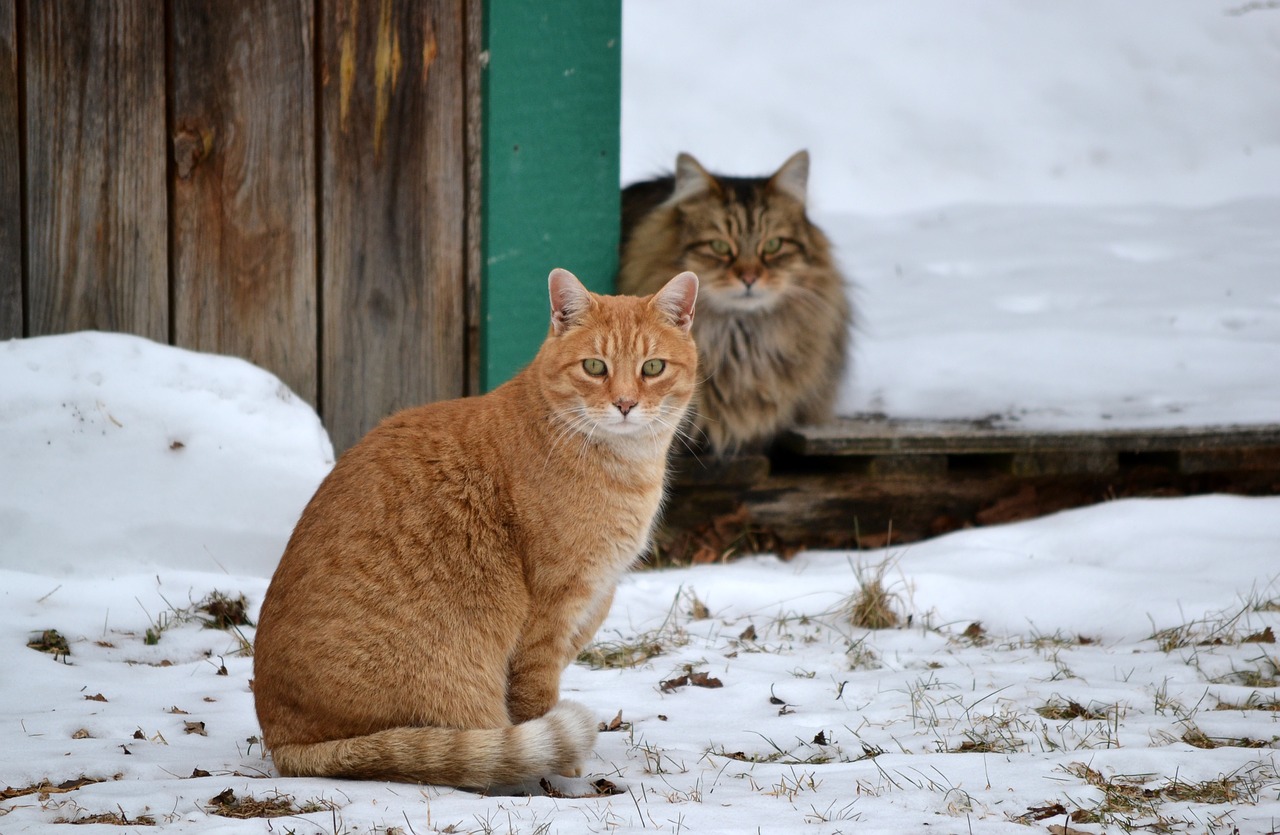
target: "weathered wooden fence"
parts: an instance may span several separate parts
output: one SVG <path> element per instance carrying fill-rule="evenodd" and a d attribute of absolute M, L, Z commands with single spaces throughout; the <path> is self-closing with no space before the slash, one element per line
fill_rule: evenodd
<path fill-rule="evenodd" d="M 278 374 L 296 393 L 318 407 L 340 450 L 385 414 L 407 404 L 469 393 L 477 377 L 480 14 L 483 0 L 136 0 L 0 0 L 0 339 L 96 328 L 133 333 L 178 346 L 242 356 Z"/>

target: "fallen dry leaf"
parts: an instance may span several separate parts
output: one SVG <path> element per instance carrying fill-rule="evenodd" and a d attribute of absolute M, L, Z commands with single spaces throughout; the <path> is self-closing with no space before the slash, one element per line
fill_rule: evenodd
<path fill-rule="evenodd" d="M 676 678 L 665 680 L 660 683 L 660 689 L 664 692 L 671 692 L 677 688 L 685 686 L 689 684 L 689 675 L 683 675 Z"/>
<path fill-rule="evenodd" d="M 1019 818 L 1025 818 L 1034 821 L 1039 821 L 1054 817 L 1063 816 L 1067 814 L 1067 809 L 1060 803 L 1055 803 L 1050 805 L 1039 807 L 1029 807 L 1026 813 Z"/>
<path fill-rule="evenodd" d="M 1263 643 L 1272 644 L 1276 643 L 1275 635 L 1271 626 L 1267 626 L 1260 632 L 1245 637 L 1241 642 L 1248 643 Z"/>
<path fill-rule="evenodd" d="M 610 796 L 625 793 L 625 789 L 619 787 L 612 782 L 604 778 L 600 778 L 592 782 L 592 786 L 596 789 L 598 796 Z"/>

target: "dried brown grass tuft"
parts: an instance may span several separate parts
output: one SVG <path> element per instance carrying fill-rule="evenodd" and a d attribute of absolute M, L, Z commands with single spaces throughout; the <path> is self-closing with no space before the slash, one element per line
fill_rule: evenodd
<path fill-rule="evenodd" d="M 853 568 L 860 587 L 850 600 L 848 611 L 849 620 L 856 627 L 875 630 L 897 627 L 903 621 L 897 610 L 901 605 L 900 595 L 886 587 L 884 577 L 893 563 L 889 559 L 874 566 L 859 564 Z"/>

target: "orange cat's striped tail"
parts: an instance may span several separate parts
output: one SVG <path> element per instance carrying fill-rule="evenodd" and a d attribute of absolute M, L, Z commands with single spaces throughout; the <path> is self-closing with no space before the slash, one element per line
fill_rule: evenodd
<path fill-rule="evenodd" d="M 277 769 L 283 776 L 320 776 L 392 780 L 481 789 L 493 786 L 510 786 L 526 780 L 554 774 L 579 774 L 586 755 L 592 750 L 598 730 L 597 720 L 585 706 L 571 701 L 561 701 L 543 717 L 505 728 L 462 730 L 432 727 L 394 728 L 359 737 L 306 744 L 292 743 L 273 744 L 270 749 Z"/>

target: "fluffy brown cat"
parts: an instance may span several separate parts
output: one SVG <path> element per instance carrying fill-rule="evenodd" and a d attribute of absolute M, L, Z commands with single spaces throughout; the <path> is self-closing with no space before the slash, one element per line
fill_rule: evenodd
<path fill-rule="evenodd" d="M 806 151 L 793 155 L 772 176 L 760 178 L 727 177 L 708 173 L 690 154 L 679 154 L 675 175 L 634 184 L 623 190 L 623 225 L 619 293 L 651 294 L 672 271 L 693 270 L 702 282 L 694 331 L 705 381 L 697 393 L 693 433 L 717 454 L 761 448 L 784 428 L 830 421 L 848 349 L 851 314 L 844 281 L 833 261 L 829 240 L 805 215 L 809 159 Z"/>
<path fill-rule="evenodd" d="M 646 548 L 663 495 L 667 453 L 695 389 L 697 354 L 690 332 L 699 280 L 691 273 L 678 274 L 650 298 L 590 294 L 568 271 L 554 270 L 550 276 L 551 329 L 534 361 L 513 379 L 486 395 L 412 408 L 389 417 L 343 456 L 303 512 L 267 591 L 256 636 L 254 694 L 265 741 L 281 774 L 386 779 L 477 788 L 508 786 L 551 773 L 578 773 L 594 743 L 598 722 L 584 706 L 558 698 L 561 673 L 587 643 L 607 613 L 618 578 Z"/>

